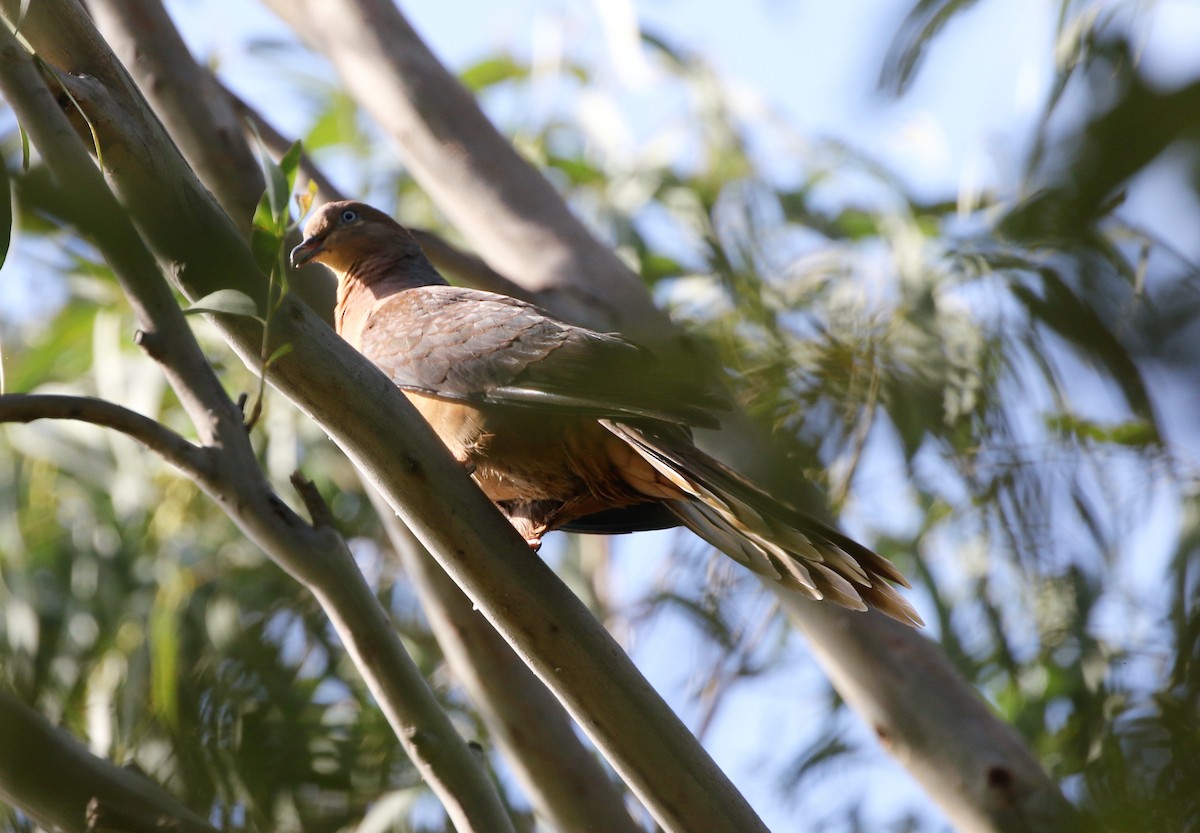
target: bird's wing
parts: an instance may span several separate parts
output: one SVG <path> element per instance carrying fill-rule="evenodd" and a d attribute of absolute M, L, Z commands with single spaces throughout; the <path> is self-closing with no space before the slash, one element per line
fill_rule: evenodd
<path fill-rule="evenodd" d="M 390 376 L 399 387 L 448 399 L 562 411 L 616 418 L 642 418 L 698 426 L 715 426 L 717 421 L 711 412 L 720 402 L 710 394 L 687 389 L 680 380 L 668 378 L 651 353 L 618 336 L 596 332 L 561 322 L 531 304 L 502 295 L 448 286 L 426 286 L 404 290 L 379 301 L 372 310 L 362 334 L 362 352 Z"/>

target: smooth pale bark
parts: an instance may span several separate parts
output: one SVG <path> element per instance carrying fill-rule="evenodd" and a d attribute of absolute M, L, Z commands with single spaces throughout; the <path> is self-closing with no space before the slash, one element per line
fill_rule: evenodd
<path fill-rule="evenodd" d="M 555 699 L 483 617 L 374 490 L 369 491 L 409 582 L 418 595 L 432 630 L 453 673 L 484 720 L 491 737 L 499 744 L 536 811 L 558 833 L 583 833 L 588 830 L 609 833 L 643 833 L 627 812 L 623 797 L 593 753 L 588 750 L 575 733 L 572 722 Z"/>
<path fill-rule="evenodd" d="M 829 674 L 836 689 L 870 726 L 883 746 L 930 792 L 961 833 L 1048 831 L 1059 833 L 1076 829 L 1077 815 L 1014 728 L 995 718 L 979 694 L 964 684 L 944 654 L 928 650 L 910 638 L 912 631 L 878 613 L 863 614 L 874 620 L 878 639 L 864 642 L 847 624 L 853 620 L 834 610 L 795 596 L 784 600 L 786 611 L 808 638 L 812 650 Z"/>
<path fill-rule="evenodd" d="M 158 0 L 106 0 L 87 4 L 100 32 L 125 31 L 130 37 L 110 38 L 110 44 L 143 90 L 149 90 L 148 99 L 196 173 L 208 186 L 234 222 L 248 238 L 253 215 L 264 186 L 263 174 L 256 155 L 244 140 L 244 125 L 229 96 L 208 70 L 191 60 L 186 45 Z"/>
<path fill-rule="evenodd" d="M 0 688 L 0 799 L 19 807 L 42 828 L 67 833 L 93 833 L 92 818 L 116 825 L 112 828 L 137 833 L 168 829 L 180 833 L 216 833 L 215 829 L 145 777 L 97 757 L 66 732 L 51 726 L 43 717 L 7 691 Z"/>

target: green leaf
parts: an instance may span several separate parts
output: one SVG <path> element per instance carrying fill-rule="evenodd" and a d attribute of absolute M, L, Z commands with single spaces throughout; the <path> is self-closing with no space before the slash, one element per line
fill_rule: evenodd
<path fill-rule="evenodd" d="M 317 117 L 307 135 L 303 137 L 303 145 L 311 152 L 330 146 L 342 145 L 361 151 L 366 151 L 368 144 L 359 124 L 357 103 L 342 91 L 333 91 L 330 95 L 326 109 Z"/>
<path fill-rule="evenodd" d="M 30 169 L 30 162 L 31 156 L 29 136 L 22 126 L 18 123 L 18 129 L 21 141 L 22 159 L 22 168 L 23 172 L 28 173 Z"/>
<path fill-rule="evenodd" d="M 644 280 L 652 283 L 662 279 L 681 275 L 685 270 L 682 264 L 675 259 L 668 256 L 652 252 L 647 252 L 641 256 L 640 265 L 640 272 Z"/>
<path fill-rule="evenodd" d="M 840 213 L 834 220 L 832 224 L 842 237 L 851 240 L 859 240 L 879 236 L 880 232 L 877 216 L 871 213 L 860 209 L 848 208 Z"/>
<path fill-rule="evenodd" d="M 1047 427 L 1061 434 L 1072 436 L 1078 439 L 1137 448 L 1156 445 L 1160 439 L 1153 424 L 1145 420 L 1138 419 L 1107 425 L 1070 414 L 1054 414 L 1046 418 Z"/>
<path fill-rule="evenodd" d="M 4 265 L 11 241 L 13 221 L 11 186 L 7 167 L 0 159 L 0 269 Z"/>
<path fill-rule="evenodd" d="M 484 60 L 468 68 L 460 74 L 460 81 L 472 91 L 477 92 L 499 83 L 509 80 L 528 77 L 529 72 L 528 67 L 518 63 L 510 56 L 507 55 Z"/>
<path fill-rule="evenodd" d="M 105 166 L 99 135 L 94 125 L 83 107 L 72 93 L 68 85 L 63 79 L 63 74 L 56 68 L 51 66 L 35 54 L 34 58 L 39 66 L 55 75 L 58 79 L 61 90 L 86 125 L 89 131 L 98 166 L 103 170 Z"/>
<path fill-rule="evenodd" d="M 191 593 L 191 584 L 186 573 L 177 572 L 162 585 L 149 615 L 148 630 L 152 674 L 151 685 L 152 700 L 160 717 L 170 726 L 177 727 L 179 719 L 179 660 L 181 648 L 180 637 L 180 619 L 181 611 Z"/>
<path fill-rule="evenodd" d="M 884 59 L 879 83 L 881 88 L 894 95 L 901 95 L 906 91 L 914 78 L 928 47 L 937 35 L 957 14 L 970 8 L 978 0 L 919 0 L 901 23 Z"/>
<path fill-rule="evenodd" d="M 580 159 L 551 156 L 547 161 L 551 166 L 565 173 L 572 185 L 588 185 L 606 182 L 606 175 L 594 166 Z"/>
<path fill-rule="evenodd" d="M 292 143 L 279 162 L 279 167 L 285 178 L 287 187 L 281 203 L 282 208 L 286 215 L 288 199 L 294 189 L 298 171 L 303 152 L 302 143 L 298 140 Z"/>
<path fill-rule="evenodd" d="M 259 202 L 254 217 L 254 226 L 275 236 L 281 238 L 286 230 L 287 207 L 290 199 L 291 190 L 288 183 L 288 178 L 281 165 L 275 162 L 264 149 L 259 155 L 266 182 L 264 193 Z"/>
<path fill-rule="evenodd" d="M 220 314 L 246 317 L 265 323 L 263 319 L 258 313 L 257 306 L 252 298 L 239 290 L 231 289 L 221 289 L 207 295 L 198 300 L 183 311 L 183 315 L 204 314 Z"/>
<path fill-rule="evenodd" d="M 277 360 L 291 353 L 293 349 L 292 344 L 286 343 L 275 349 L 264 363 L 264 370 L 269 367 Z"/>
<path fill-rule="evenodd" d="M 256 224 L 251 231 L 251 249 L 257 266 L 264 275 L 271 275 L 277 264 L 283 237 L 271 230 L 265 229 Z"/>

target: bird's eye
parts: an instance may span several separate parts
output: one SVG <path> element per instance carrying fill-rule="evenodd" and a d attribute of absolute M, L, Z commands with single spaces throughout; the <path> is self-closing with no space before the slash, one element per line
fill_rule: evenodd
<path fill-rule="evenodd" d="M 343 223 L 352 223 L 358 220 L 359 216 L 358 212 L 352 209 L 346 209 L 341 213 L 340 218 Z"/>

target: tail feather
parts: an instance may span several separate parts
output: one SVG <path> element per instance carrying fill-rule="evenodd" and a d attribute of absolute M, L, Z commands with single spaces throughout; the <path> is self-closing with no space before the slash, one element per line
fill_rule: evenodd
<path fill-rule="evenodd" d="M 670 434 L 603 420 L 605 427 L 630 445 L 668 481 L 689 497 L 666 502 L 682 523 L 714 547 L 753 570 L 811 598 L 824 599 L 857 611 L 872 606 L 903 623 L 918 626 L 924 623 L 912 607 L 888 582 L 909 586 L 901 573 L 887 560 L 831 528 L 776 500 L 734 471 L 690 445 L 674 440 Z"/>

